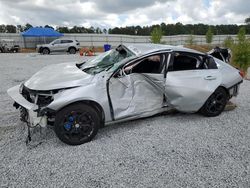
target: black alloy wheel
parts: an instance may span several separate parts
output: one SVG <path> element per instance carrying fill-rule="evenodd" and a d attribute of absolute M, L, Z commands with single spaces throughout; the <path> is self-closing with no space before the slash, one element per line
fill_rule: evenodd
<path fill-rule="evenodd" d="M 224 88 L 219 87 L 219 88 L 215 90 L 215 91 L 207 100 L 203 106 L 200 111 L 204 116 L 212 117 L 217 116 L 223 111 L 226 105 L 228 100 L 228 95 Z"/>
<path fill-rule="evenodd" d="M 50 53 L 49 49 L 45 48 L 41 51 L 43 52 L 41 53 L 46 55 Z"/>
<path fill-rule="evenodd" d="M 71 54 L 75 54 L 76 53 L 76 49 L 72 47 L 69 49 L 69 53 Z"/>
<path fill-rule="evenodd" d="M 65 143 L 71 145 L 79 145 L 88 142 L 94 138 L 94 137 L 97 133 L 100 126 L 100 119 L 101 119 L 97 111 L 91 106 L 87 105 L 83 103 L 77 103 L 69 106 L 65 108 L 58 112 L 56 116 L 55 123 L 55 131 L 59 139 Z"/>

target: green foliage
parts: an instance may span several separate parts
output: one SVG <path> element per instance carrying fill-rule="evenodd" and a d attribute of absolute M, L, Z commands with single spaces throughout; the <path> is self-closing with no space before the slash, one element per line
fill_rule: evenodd
<path fill-rule="evenodd" d="M 50 28 L 54 30 L 54 28 L 53 27 L 49 25 L 45 25 L 44 28 Z"/>
<path fill-rule="evenodd" d="M 112 34 L 117 34 L 138 35 L 142 35 L 146 36 L 150 35 L 152 29 L 156 27 L 160 27 L 161 28 L 164 35 L 173 35 L 186 34 L 186 35 L 191 33 L 195 35 L 205 35 L 208 30 L 209 26 L 204 24 L 198 23 L 200 24 L 187 24 L 185 25 L 179 22 L 175 24 L 167 24 L 163 23 L 155 25 L 140 27 L 142 26 L 131 26 L 121 27 L 109 28 L 107 32 L 107 33 Z M 102 31 L 100 32 L 100 28 L 95 28 L 93 27 L 87 28 L 80 26 L 74 26 L 73 28 L 58 26 L 57 29 L 59 32 L 64 33 L 101 33 Z M 212 30 L 218 34 L 237 34 L 238 31 L 241 26 L 239 26 L 235 24 L 231 24 L 227 25 L 220 25 L 210 26 Z M 28 23 L 25 25 L 17 25 L 19 26 L 10 25 L 17 28 L 16 30 L 19 31 L 23 31 L 28 29 L 33 26 L 32 25 Z M 13 27 L 6 31 L 6 25 L 0 25 L 0 33 L 13 32 Z M 247 33 L 250 33 L 250 24 L 248 24 L 249 19 L 246 19 L 247 26 Z M 46 25 L 50 27 L 52 26 Z"/>
<path fill-rule="evenodd" d="M 24 27 L 21 25 L 17 25 L 17 32 L 20 33 L 18 32 L 23 32 L 24 31 Z"/>
<path fill-rule="evenodd" d="M 61 33 L 69 33 L 69 28 L 67 27 L 57 27 L 56 30 Z"/>
<path fill-rule="evenodd" d="M 249 17 L 245 19 L 245 23 L 248 24 L 250 24 L 250 17 Z"/>
<path fill-rule="evenodd" d="M 223 45 L 224 47 L 232 49 L 234 45 L 234 41 L 232 37 L 230 36 L 228 37 L 224 40 Z"/>
<path fill-rule="evenodd" d="M 162 23 L 159 25 L 146 26 L 140 27 L 142 26 L 136 26 L 116 27 L 109 30 L 110 32 L 108 33 L 113 34 L 123 34 L 134 35 L 137 33 L 137 35 L 150 35 L 150 33 L 154 27 L 161 27 L 162 31 L 163 31 L 164 35 L 176 35 L 183 34 L 187 35 L 191 33 L 194 35 L 205 35 L 209 27 L 209 25 L 198 23 L 200 24 L 187 24 L 185 25 L 179 22 L 175 24 L 168 24 Z M 220 25 L 210 26 L 213 31 L 218 34 L 237 34 L 238 30 L 239 30 L 240 26 L 235 24 L 231 24 L 227 25 Z M 249 33 L 250 29 L 246 31 Z M 136 29 L 137 31 L 136 33 L 135 31 Z"/>
<path fill-rule="evenodd" d="M 179 22 L 175 24 L 167 24 L 163 23 L 149 26 L 133 26 L 119 27 L 109 28 L 106 33 L 113 34 L 119 34 L 134 35 L 149 36 L 154 27 L 160 27 L 164 35 L 178 35 L 182 34 L 187 35 L 191 33 L 194 35 L 205 35 L 209 28 L 209 26 L 213 32 L 221 35 L 226 34 L 230 35 L 237 34 L 241 26 L 239 25 L 234 24 L 222 25 L 217 25 L 211 26 L 204 24 L 201 23 L 197 24 L 185 24 L 185 25 Z M 82 26 L 66 27 L 61 26 L 57 26 L 57 30 L 62 33 L 99 33 L 103 32 L 100 28 L 96 28 L 92 27 L 87 28 Z M 0 25 L 0 33 L 3 33 L 14 32 L 13 26 L 14 27 L 18 28 L 15 30 L 20 31 L 24 31 L 28 29 L 33 26 L 32 25 L 28 23 L 25 25 L 19 25 L 17 26 L 11 25 L 8 30 L 6 29 L 6 25 Z M 250 17 L 245 20 L 246 24 L 246 30 L 249 35 L 250 33 Z M 50 27 L 52 26 L 47 25 Z"/>
<path fill-rule="evenodd" d="M 161 27 L 154 27 L 154 28 L 151 33 L 151 42 L 154 43 L 161 43 L 161 39 L 163 34 Z"/>
<path fill-rule="evenodd" d="M 0 33 L 5 33 L 6 29 L 6 27 L 3 23 L 1 26 L 0 24 Z"/>
<path fill-rule="evenodd" d="M 16 33 L 16 27 L 12 25 L 6 25 L 6 27 L 5 28 L 7 33 Z"/>
<path fill-rule="evenodd" d="M 232 50 L 233 48 L 233 60 L 234 64 L 241 68 L 242 69 L 246 71 L 247 69 L 250 65 L 250 43 L 249 39 L 246 39 L 246 35 L 245 37 L 246 31 L 244 27 L 241 27 L 239 31 L 237 36 L 238 38 L 238 43 L 236 43 L 234 44 Z"/>
<path fill-rule="evenodd" d="M 108 32 L 106 28 L 104 28 L 103 31 L 104 34 L 108 34 L 106 33 Z"/>
<path fill-rule="evenodd" d="M 209 44 L 211 44 L 213 39 L 213 34 L 212 29 L 213 28 L 209 27 L 207 32 L 206 33 L 206 42 Z"/>
<path fill-rule="evenodd" d="M 23 31 L 24 30 L 25 31 L 33 27 L 31 24 L 27 23 L 24 27 Z"/>
<path fill-rule="evenodd" d="M 245 27 L 241 27 L 237 35 L 239 43 L 245 42 L 246 40 L 246 31 Z"/>
<path fill-rule="evenodd" d="M 94 27 L 86 28 L 82 26 L 83 27 L 75 26 L 71 28 L 65 27 L 57 27 L 57 29 L 56 30 L 61 33 L 102 33 L 101 29 L 97 27 L 96 30 Z"/>
<path fill-rule="evenodd" d="M 194 37 L 192 34 L 190 35 L 189 36 L 186 42 L 188 45 L 194 45 L 195 44 Z"/>

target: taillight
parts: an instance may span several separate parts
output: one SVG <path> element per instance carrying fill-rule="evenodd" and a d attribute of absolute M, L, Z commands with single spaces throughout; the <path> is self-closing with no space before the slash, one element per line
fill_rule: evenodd
<path fill-rule="evenodd" d="M 244 71 L 240 70 L 239 73 L 242 78 L 244 78 L 245 74 Z"/>

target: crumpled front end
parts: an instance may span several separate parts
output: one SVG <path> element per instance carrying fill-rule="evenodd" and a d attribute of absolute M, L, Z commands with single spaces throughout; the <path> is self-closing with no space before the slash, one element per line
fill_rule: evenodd
<path fill-rule="evenodd" d="M 53 91 L 48 92 L 46 91 L 41 92 L 28 89 L 22 84 L 18 85 L 11 88 L 7 91 L 8 95 L 15 101 L 14 104 L 15 107 L 20 110 L 20 119 L 24 122 L 26 122 L 29 127 L 34 127 L 39 126 L 44 127 L 48 124 L 48 120 L 52 121 L 53 117 L 53 111 L 49 112 L 49 110 L 45 107 L 53 101 L 53 95 L 54 95 Z"/>

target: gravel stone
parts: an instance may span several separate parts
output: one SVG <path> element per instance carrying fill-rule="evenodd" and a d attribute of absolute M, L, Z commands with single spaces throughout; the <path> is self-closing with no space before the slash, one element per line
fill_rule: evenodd
<path fill-rule="evenodd" d="M 46 65 L 57 63 L 84 60 L 78 55 L 49 55 L 27 54 L 0 54 L 0 80 L 1 84 L 0 95 L 0 162 L 0 187 L 133 187 L 239 187 L 246 188 L 250 186 L 250 81 L 245 81 L 241 86 L 239 96 L 232 100 L 237 106 L 235 110 L 223 112 L 219 117 L 208 118 L 195 114 L 171 113 L 133 121 L 106 126 L 101 129 L 93 141 L 79 146 L 69 146 L 58 140 L 52 128 L 38 129 L 32 130 L 32 141 L 27 147 L 25 143 L 27 132 L 25 124 L 19 121 L 19 112 L 12 107 L 13 102 L 7 95 L 5 90 L 24 81 L 37 71 Z"/>

